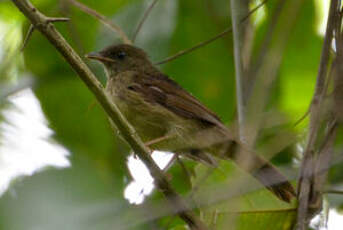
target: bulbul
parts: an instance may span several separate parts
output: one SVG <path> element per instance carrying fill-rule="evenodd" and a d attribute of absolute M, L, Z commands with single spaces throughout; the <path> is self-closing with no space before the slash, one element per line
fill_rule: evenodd
<path fill-rule="evenodd" d="M 129 45 L 121 44 L 107 47 L 101 51 L 89 53 L 86 57 L 100 61 L 104 65 L 106 74 L 108 78 L 106 89 L 111 98 L 134 128 L 144 142 L 153 150 L 157 150 L 173 152 L 200 162 L 216 166 L 216 158 L 230 159 L 237 163 L 241 168 L 248 170 L 267 188 L 283 201 L 289 202 L 295 195 L 293 187 L 283 175 L 271 164 L 251 151 L 238 151 L 242 146 L 234 137 L 228 129 L 221 121 L 217 115 L 206 107 L 194 97 L 166 75 L 156 68 L 150 61 L 146 53 L 142 49 Z M 251 164 L 256 167 L 251 168 Z"/>

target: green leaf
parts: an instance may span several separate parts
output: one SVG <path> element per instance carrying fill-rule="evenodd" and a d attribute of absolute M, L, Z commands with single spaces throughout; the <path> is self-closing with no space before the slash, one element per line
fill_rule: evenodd
<path fill-rule="evenodd" d="M 235 226 L 235 229 L 248 229 L 254 226 L 254 229 L 267 229 L 270 224 L 278 221 L 276 225 L 273 225 L 273 229 L 278 230 L 290 229 L 295 220 L 296 208 L 296 202 L 294 201 L 290 204 L 280 200 L 268 190 L 262 187 L 253 177 L 237 168 L 234 164 L 228 161 L 222 161 L 217 169 L 209 169 L 201 164 L 196 167 L 196 177 L 194 180 L 194 186 L 199 186 L 194 195 L 194 199 L 200 207 L 203 218 L 206 223 L 216 229 L 225 229 L 229 226 Z"/>

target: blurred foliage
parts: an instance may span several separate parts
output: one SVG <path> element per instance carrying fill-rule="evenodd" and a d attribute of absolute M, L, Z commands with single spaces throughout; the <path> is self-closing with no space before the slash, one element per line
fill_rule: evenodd
<path fill-rule="evenodd" d="M 55 132 L 55 139 L 70 150 L 72 167 L 64 170 L 49 169 L 18 181 L 0 198 L 0 229 L 20 230 L 25 229 L 118 229 L 126 226 L 136 229 L 186 229 L 183 221 L 173 216 L 161 217 L 156 209 L 147 214 L 140 206 L 129 205 L 122 194 L 131 177 L 125 165 L 130 148 L 111 130 L 105 114 L 93 96 L 51 44 L 39 32 L 34 32 L 23 54 L 19 53 L 20 45 L 30 24 L 10 1 L 0 1 L 0 30 L 6 34 L 0 36 L 0 94 L 11 85 L 18 84 L 29 72 L 34 80 L 33 88 L 51 127 Z M 304 5 L 290 36 L 277 79 L 272 86 L 265 120 L 257 142 L 257 150 L 277 164 L 291 167 L 297 148 L 301 146 L 307 124 L 306 120 L 294 128 L 293 124 L 307 111 L 313 92 L 323 39 L 316 33 L 314 4 L 311 0 Z M 169 55 L 193 45 L 220 32 L 231 24 L 229 12 L 229 1 L 212 1 L 208 0 L 194 1 L 160 0 L 150 15 L 138 37 L 136 44 L 146 50 L 153 61 L 158 61 Z M 226 124 L 234 127 L 236 108 L 232 37 L 230 34 L 209 45 L 162 66 L 161 69 L 218 114 Z M 294 204 L 288 205 L 278 200 L 266 190 L 261 189 L 238 196 L 198 210 L 205 222 L 222 230 L 231 221 L 240 229 L 263 229 L 271 223 L 275 224 L 274 229 L 289 229 L 294 219 Z M 55 17 L 62 16 L 71 18 L 70 23 L 56 23 L 57 28 L 82 57 L 89 52 L 101 49 L 107 45 L 119 42 L 117 35 L 96 20 L 73 6 L 66 0 L 32 0 L 33 4 L 46 15 Z M 189 195 L 191 184 L 202 183 L 203 190 L 231 182 L 237 177 L 243 177 L 248 183 L 258 187 L 258 183 L 231 164 L 226 162 L 205 181 L 198 182 L 208 168 L 185 160 L 186 172 L 181 164 L 176 164 L 168 171 L 173 187 L 183 195 Z M 105 15 L 123 28 L 126 33 L 131 36 L 150 1 L 126 0 L 84 0 L 83 3 Z M 259 51 L 278 1 L 269 1 L 254 30 L 252 63 L 257 61 Z M 330 185 L 342 183 L 342 163 L 337 162 L 330 172 Z M 86 61 L 104 84 L 106 80 L 100 65 Z M 158 191 L 146 200 L 154 205 L 164 200 Z M 269 147 L 286 139 L 284 147 L 268 153 Z M 332 207 L 342 206 L 343 198 L 334 196 Z M 189 180 L 187 173 L 197 176 Z M 341 146 L 337 144 L 338 152 Z"/>
<path fill-rule="evenodd" d="M 196 173 L 197 177 L 193 182 L 199 192 L 194 194 L 194 200 L 199 204 L 212 204 L 205 208 L 201 209 L 207 224 L 218 229 L 225 229 L 225 226 L 235 225 L 236 229 L 249 229 L 253 226 L 254 229 L 264 229 L 271 223 L 273 223 L 273 230 L 290 229 L 293 223 L 296 212 L 295 206 L 296 202 L 294 199 L 291 204 L 281 201 L 274 196 L 266 189 L 261 189 L 258 182 L 249 175 L 236 167 L 233 163 L 226 161 L 222 161 L 219 166 L 218 170 L 211 171 L 206 167 L 200 164 L 196 168 Z M 212 191 L 216 191 L 215 196 L 207 197 Z"/>

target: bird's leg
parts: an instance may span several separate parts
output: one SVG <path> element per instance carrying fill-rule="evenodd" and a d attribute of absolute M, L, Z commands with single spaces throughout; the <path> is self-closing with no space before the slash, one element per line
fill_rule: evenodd
<path fill-rule="evenodd" d="M 149 147 L 150 146 L 154 144 L 162 142 L 162 141 L 170 139 L 174 137 L 176 135 L 169 134 L 171 135 L 167 135 L 160 137 L 156 138 L 145 143 L 145 145 Z"/>

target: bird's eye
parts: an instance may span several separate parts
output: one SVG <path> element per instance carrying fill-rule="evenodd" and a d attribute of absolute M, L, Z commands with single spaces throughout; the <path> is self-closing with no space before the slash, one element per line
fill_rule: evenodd
<path fill-rule="evenodd" d="M 118 59 L 123 60 L 126 56 L 127 54 L 123 51 L 122 51 L 118 53 L 117 56 Z"/>

